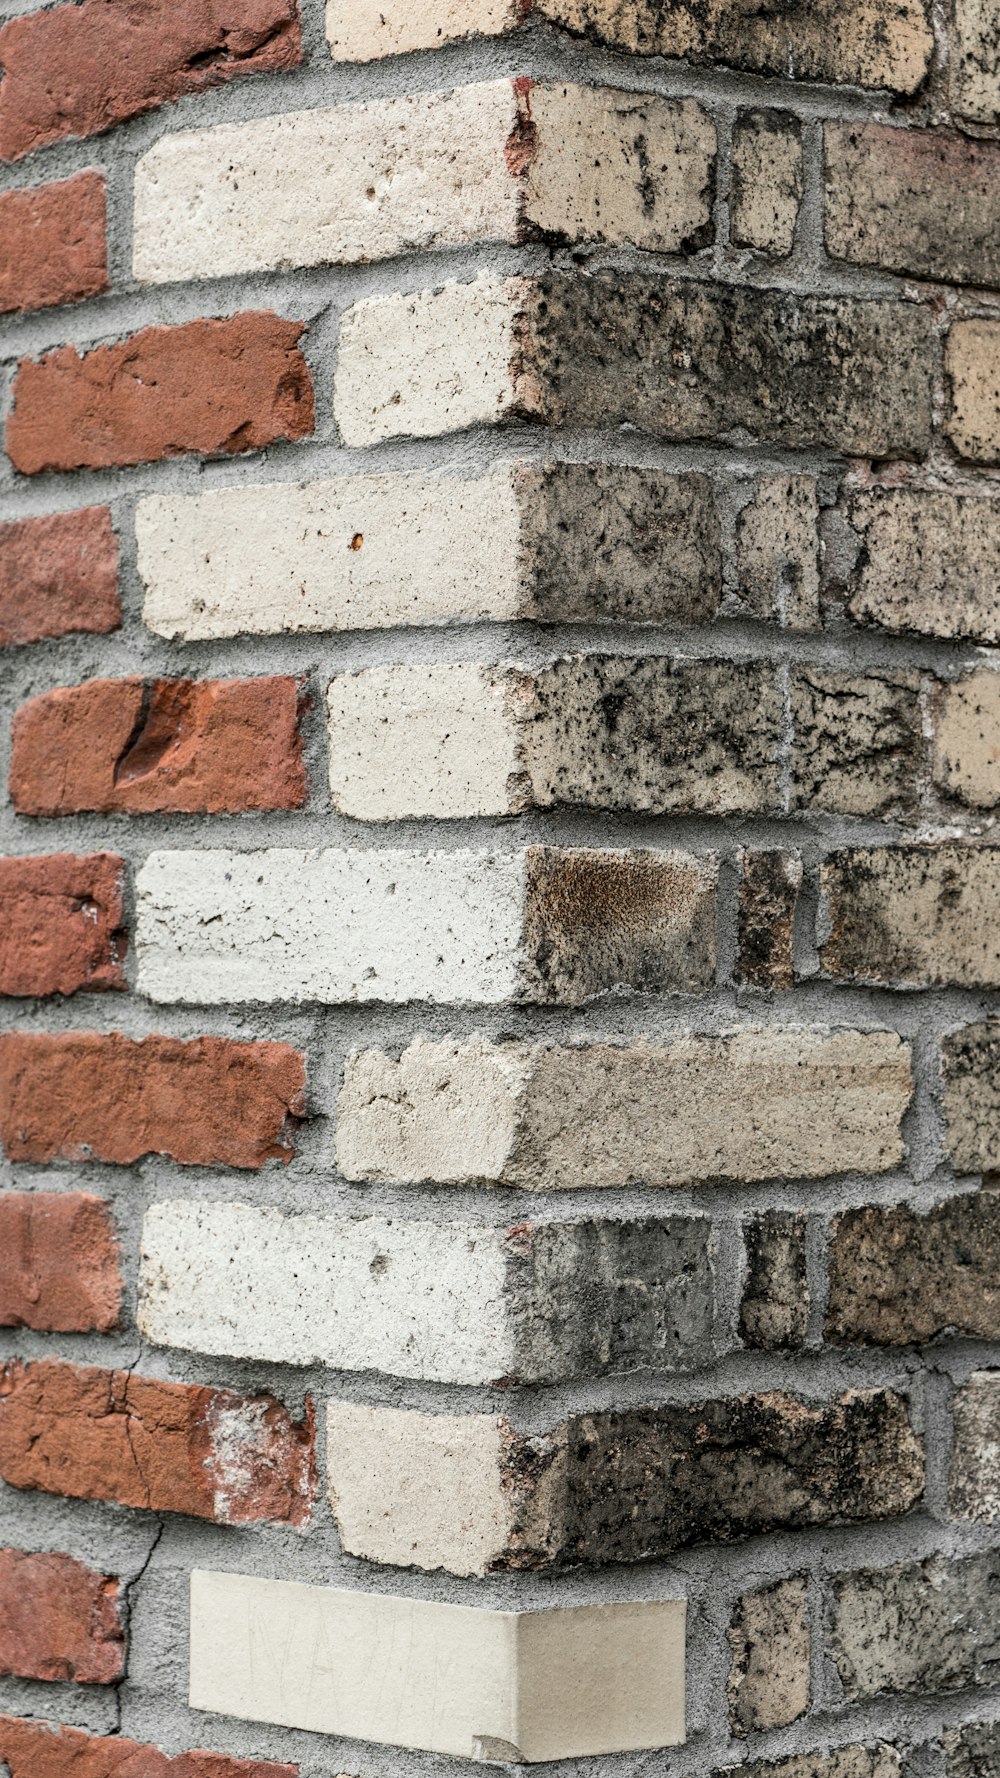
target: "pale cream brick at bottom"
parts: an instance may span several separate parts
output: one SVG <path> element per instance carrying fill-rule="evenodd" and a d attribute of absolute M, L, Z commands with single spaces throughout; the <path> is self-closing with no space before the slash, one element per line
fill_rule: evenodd
<path fill-rule="evenodd" d="M 895 1033 L 751 1029 L 719 1037 L 685 1037 L 663 1044 L 567 1046 L 416 1041 L 397 1060 L 382 1051 L 366 1051 L 349 1058 L 338 1104 L 338 1166 L 348 1179 L 400 1183 L 469 1183 L 481 1180 L 538 1189 L 621 1187 L 640 1180 L 651 1186 L 678 1186 L 727 1179 L 746 1181 L 890 1170 L 902 1160 L 901 1122 L 913 1091 L 908 1047 Z"/>
<path fill-rule="evenodd" d="M 488 1004 L 516 1001 L 575 1004 L 624 986 L 644 991 L 697 991 L 713 982 L 715 965 L 715 859 L 670 852 L 575 850 L 536 847 L 513 853 L 364 850 L 175 851 L 152 853 L 138 874 L 137 939 L 142 993 L 163 1003 L 417 1001 Z"/>
<path fill-rule="evenodd" d="M 684 1602 L 664 1599 L 517 1613 L 196 1570 L 191 1581 L 190 1702 L 195 1709 L 360 1740 L 494 1762 L 535 1762 L 674 1745 L 684 1741 Z"/>

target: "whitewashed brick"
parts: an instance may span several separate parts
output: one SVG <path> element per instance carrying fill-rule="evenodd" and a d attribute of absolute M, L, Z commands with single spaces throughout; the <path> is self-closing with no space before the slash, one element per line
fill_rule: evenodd
<path fill-rule="evenodd" d="M 714 859 L 665 852 L 585 851 L 533 848 L 507 855 L 470 851 L 331 850 L 317 853 L 281 848 L 268 851 L 177 851 L 152 853 L 137 879 L 137 941 L 141 992 L 163 1003 L 417 1001 L 486 1005 L 516 1000 L 575 1004 L 620 986 L 688 991 L 708 985 L 714 977 Z"/>
<path fill-rule="evenodd" d="M 821 1177 L 848 1171 L 885 1172 L 903 1158 L 901 1123 L 912 1093 L 909 1047 L 892 1032 L 832 1032 L 807 1028 L 791 1030 L 752 1029 L 721 1037 L 685 1037 L 671 1043 L 581 1047 L 416 1041 L 397 1060 L 382 1051 L 364 1051 L 349 1058 L 338 1104 L 338 1167 L 348 1179 L 400 1183 L 492 1183 L 539 1189 L 615 1188 L 639 1181 L 654 1187 L 676 1187 L 727 1179 L 749 1182 L 773 1178 Z"/>
<path fill-rule="evenodd" d="M 365 1741 L 489 1761 L 538 1763 L 547 1760 L 674 1745 L 684 1740 L 685 1604 L 662 1599 L 516 1613 L 194 1569 L 191 1584 L 190 1702 L 194 1709 Z"/>

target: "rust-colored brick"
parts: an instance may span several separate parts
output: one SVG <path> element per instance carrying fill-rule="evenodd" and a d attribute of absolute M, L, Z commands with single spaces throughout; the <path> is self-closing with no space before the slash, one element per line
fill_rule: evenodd
<path fill-rule="evenodd" d="M 0 1475 L 10 1486 L 80 1499 L 103 1500 L 156 1512 L 175 1512 L 230 1525 L 269 1521 L 300 1525 L 308 1523 L 316 1490 L 315 1429 L 311 1403 L 300 1423 L 272 1396 L 245 1397 L 226 1391 L 137 1377 L 127 1372 L 46 1360 L 32 1364 L 13 1362 L 0 1371 Z"/>
<path fill-rule="evenodd" d="M 5 1548 L 0 1551 L 0 1672 L 22 1678 L 90 1684 L 112 1684 L 124 1671 L 125 1637 L 120 1608 L 119 1580 L 95 1572 L 64 1554 L 32 1554 Z"/>
<path fill-rule="evenodd" d="M 304 327 L 264 310 L 220 319 L 197 320 L 174 327 L 150 327 L 118 343 L 82 352 L 69 345 L 20 364 L 14 383 L 14 406 L 7 428 L 7 450 L 14 467 L 23 473 L 130 465 L 188 453 L 229 454 L 253 450 L 280 439 L 297 439 L 313 431 L 313 392 L 308 368 L 297 343 Z"/>
<path fill-rule="evenodd" d="M 304 1112 L 305 1067 L 301 1052 L 279 1042 L 239 1042 L 208 1036 L 188 1041 L 159 1037 L 131 1040 L 117 1034 L 74 1033 L 58 1035 L 15 1033 L 0 1037 L 0 1138 L 10 1159 L 31 1162 L 93 1159 L 126 1165 L 155 1152 L 187 1165 L 224 1165 L 257 1170 L 269 1159 L 291 1159 L 296 1121 Z"/>
<path fill-rule="evenodd" d="M 107 507 L 95 507 L 0 525 L 0 647 L 39 641 L 73 632 L 107 633 L 117 628 L 121 619 L 118 589 L 118 546 Z"/>
<path fill-rule="evenodd" d="M 111 1331 L 118 1323 L 122 1291 L 117 1234 L 108 1206 L 98 1197 L 81 1193 L 6 1193 L 0 1194 L 0 1325 L 55 1332 Z"/>
<path fill-rule="evenodd" d="M 302 705 L 301 683 L 289 676 L 243 680 L 97 680 L 43 694 L 23 705 L 14 718 L 10 789 L 15 806 L 21 815 L 54 816 L 89 810 L 135 814 L 157 812 L 224 813 L 301 807 L 307 791 L 299 723 Z"/>
<path fill-rule="evenodd" d="M 65 181 L 9 192 L 0 198 L 0 311 L 32 310 L 91 297 L 108 288 L 106 233 L 106 194 L 104 177 L 90 171 Z"/>
<path fill-rule="evenodd" d="M 195 1751 L 170 1758 L 155 1748 L 120 1737 L 95 1737 L 73 1728 L 57 1728 L 39 1722 L 0 1716 L 0 1759 L 6 1763 L 12 1778 L 297 1778 L 299 1766 L 235 1758 Z"/>
<path fill-rule="evenodd" d="M 80 990 L 95 991 L 125 989 L 123 963 L 126 947 L 122 859 L 112 854 L 59 855 L 0 859 L 0 994 L 18 996 L 68 995 Z"/>
<path fill-rule="evenodd" d="M 0 93 L 0 157 L 13 160 L 62 137 L 92 135 L 189 92 L 201 91 L 237 77 L 295 66 L 301 59 L 301 42 L 295 0 L 97 0 L 84 0 L 83 5 L 62 5 L 9 21 L 0 32 L 0 65 L 6 70 Z"/>

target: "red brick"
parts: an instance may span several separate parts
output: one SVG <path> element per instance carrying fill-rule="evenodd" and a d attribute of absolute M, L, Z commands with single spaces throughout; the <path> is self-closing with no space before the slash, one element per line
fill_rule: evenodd
<path fill-rule="evenodd" d="M 298 344 L 304 326 L 264 310 L 222 319 L 203 319 L 174 327 L 150 327 L 118 343 L 83 352 L 66 345 L 37 360 L 23 359 L 14 380 L 14 406 L 7 428 L 7 450 L 14 467 L 23 473 L 130 465 L 189 453 L 230 454 L 254 450 L 280 439 L 297 439 L 313 431 L 313 392 L 309 372 Z"/>
<path fill-rule="evenodd" d="M 106 237 L 106 193 L 104 177 L 88 171 L 66 181 L 10 192 L 0 198 L 0 239 L 4 246 L 0 262 L 0 311 L 32 310 L 95 296 L 108 288 Z"/>
<path fill-rule="evenodd" d="M 134 1041 L 116 1033 L 29 1034 L 18 1032 L 0 1037 L 0 1139 L 10 1160 L 32 1162 L 97 1160 L 128 1165 L 148 1154 L 162 1154 L 185 1165 L 222 1165 L 258 1170 L 270 1159 L 290 1160 L 296 1120 L 304 1114 L 305 1067 L 301 1052 L 279 1042 L 238 1042 L 212 1036 L 186 1041 L 156 1036 Z"/>
<path fill-rule="evenodd" d="M 107 633 L 119 627 L 118 546 L 107 507 L 95 507 L 0 525 L 0 647 L 33 642 L 74 632 Z"/>
<path fill-rule="evenodd" d="M 309 1522 L 316 1491 L 315 1426 L 310 1402 L 304 1420 L 296 1423 L 280 1402 L 269 1396 L 243 1397 L 232 1392 L 138 1377 L 126 1372 L 45 1360 L 32 1364 L 13 1362 L 0 1371 L 0 1475 L 10 1486 L 80 1499 L 113 1501 L 124 1506 L 179 1513 L 230 1525 L 269 1521 L 301 1525 Z"/>
<path fill-rule="evenodd" d="M 301 40 L 295 0 L 86 0 L 80 5 L 62 5 L 9 21 L 0 32 L 0 64 L 5 70 L 0 96 L 0 157 L 13 160 L 63 137 L 92 135 L 189 92 L 205 90 L 238 77 L 294 66 L 301 61 Z"/>
<path fill-rule="evenodd" d="M 9 790 L 19 814 L 50 816 L 86 811 L 137 813 L 224 813 L 300 807 L 308 794 L 299 724 L 303 701 L 301 683 L 287 676 L 244 680 L 96 680 L 46 693 L 25 703 L 14 718 Z"/>
<path fill-rule="evenodd" d="M 80 990 L 95 991 L 125 989 L 123 962 L 126 949 L 123 860 L 113 854 L 59 855 L 0 859 L 0 995 L 21 996 L 68 995 Z"/>
<path fill-rule="evenodd" d="M 120 1609 L 119 1580 L 95 1572 L 65 1554 L 28 1554 L 14 1549 L 0 1550 L 0 1673 L 29 1679 L 111 1685 L 124 1671 L 125 1638 Z"/>
<path fill-rule="evenodd" d="M 299 1766 L 234 1758 L 198 1751 L 169 1758 L 157 1749 L 117 1736 L 112 1738 L 94 1737 L 73 1728 L 56 1728 L 34 1721 L 0 1716 L 0 1758 L 9 1767 L 10 1778 L 298 1778 Z"/>
<path fill-rule="evenodd" d="M 107 1205 L 99 1198 L 83 1193 L 10 1193 L 0 1193 L 0 1325 L 54 1332 L 107 1332 L 118 1325 L 122 1290 L 116 1229 Z"/>

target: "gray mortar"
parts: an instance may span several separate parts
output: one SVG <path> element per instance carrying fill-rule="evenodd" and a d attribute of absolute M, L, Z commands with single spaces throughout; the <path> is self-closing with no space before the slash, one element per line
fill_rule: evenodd
<path fill-rule="evenodd" d="M 67 1551 L 126 1580 L 132 1633 L 128 1678 L 109 1690 L 0 1681 L 0 1709 L 151 1741 L 174 1753 L 196 1747 L 301 1763 L 302 1778 L 426 1778 L 431 1772 L 471 1778 L 472 1764 L 205 1716 L 186 1708 L 186 1573 L 193 1565 L 472 1603 L 532 1605 L 679 1595 L 689 1597 L 689 1744 L 672 1752 L 562 1763 L 559 1778 L 703 1778 L 717 1767 L 864 1740 L 890 1739 L 912 1749 L 911 1778 L 942 1778 L 942 1733 L 967 1723 L 1000 1721 L 1000 1688 L 847 1705 L 819 1635 L 835 1572 L 1000 1548 L 1000 1530 L 946 1521 L 944 1503 L 952 1391 L 976 1369 L 1000 1365 L 1000 1345 L 946 1338 L 923 1350 L 823 1348 L 826 1226 L 843 1207 L 908 1201 L 920 1210 L 969 1186 L 944 1165 L 938 1109 L 940 1035 L 997 1012 L 997 995 L 948 989 L 930 995 L 832 985 L 817 978 L 813 937 L 818 861 L 837 845 L 885 842 L 945 826 L 992 837 L 993 822 L 934 801 L 925 779 L 921 807 L 908 825 L 811 813 L 784 819 L 657 819 L 556 810 L 499 822 L 405 822 L 374 829 L 333 815 L 324 781 L 321 689 L 334 672 L 399 660 L 542 661 L 579 650 L 696 655 L 954 675 L 984 656 L 976 648 L 856 629 L 833 611 L 823 632 L 808 637 L 728 615 L 703 628 L 502 625 L 171 645 L 143 631 L 131 525 L 137 495 L 432 464 L 468 474 L 512 453 L 540 462 L 552 452 L 544 432 L 521 427 L 345 452 L 332 425 L 331 388 L 339 314 L 359 297 L 495 272 L 610 266 L 798 291 L 922 299 L 929 287 L 828 261 L 821 236 L 821 119 L 885 119 L 918 126 L 944 115 L 943 20 L 934 71 L 917 100 L 627 57 L 543 29 L 360 67 L 334 66 L 325 51 L 321 0 L 303 0 L 308 65 L 184 99 L 93 140 L 58 144 L 0 173 L 0 191 L 101 166 L 109 173 L 112 292 L 75 307 L 5 320 L 0 392 L 6 408 L 15 361 L 65 342 L 112 340 L 143 326 L 263 306 L 311 322 L 306 347 L 318 394 L 316 437 L 234 460 L 175 460 L 128 470 L 23 478 L 0 466 L 2 518 L 111 501 L 122 546 L 124 625 L 115 637 L 69 638 L 7 653 L 0 685 L 0 771 L 6 776 L 12 711 L 36 692 L 100 675 L 310 673 L 317 698 L 307 729 L 314 790 L 307 813 L 230 819 L 94 816 L 34 822 L 0 810 L 0 847 L 11 854 L 117 847 L 134 867 L 159 846 L 348 844 L 518 847 L 531 838 L 571 844 L 676 845 L 721 856 L 718 987 L 698 998 L 613 996 L 584 1011 L 521 1008 L 158 1008 L 124 995 L 0 1005 L 0 1029 L 88 1029 L 284 1038 L 307 1052 L 313 1118 L 300 1129 L 296 1160 L 252 1174 L 180 1168 L 159 1157 L 129 1168 L 0 1166 L 0 1184 L 22 1190 L 90 1188 L 108 1197 L 121 1228 L 128 1288 L 125 1326 L 113 1336 L 0 1333 L 0 1356 L 65 1357 L 241 1390 L 272 1390 L 297 1413 L 310 1393 L 321 1407 L 328 1397 L 437 1410 L 506 1412 L 525 1431 L 542 1431 L 574 1411 L 783 1389 L 819 1399 L 853 1387 L 899 1387 L 928 1441 L 925 1505 L 901 1521 L 775 1535 L 687 1551 L 667 1564 L 468 1581 L 368 1565 L 343 1555 L 324 1496 L 308 1534 L 266 1525 L 243 1530 L 0 1488 L 0 1542 Z M 718 243 L 691 258 L 483 246 L 358 267 L 317 269 L 141 291 L 130 281 L 132 166 L 164 133 L 320 105 L 436 89 L 523 72 L 701 100 L 719 125 Z M 367 1209 L 442 1219 L 708 1214 L 718 1232 L 723 1346 L 715 1363 L 683 1376 L 639 1372 L 537 1390 L 458 1389 L 373 1375 L 338 1375 L 143 1347 L 134 1328 L 134 1288 L 142 1213 L 160 1196 L 231 1197 L 303 1211 Z M 917 1090 L 906 1124 L 908 1167 L 892 1175 L 649 1194 L 637 1189 L 557 1198 L 515 1191 L 349 1187 L 335 1176 L 332 1113 L 345 1053 L 362 1044 L 400 1049 L 418 1032 L 619 1039 L 725 1029 L 736 1023 L 818 1023 L 897 1030 L 914 1044 Z M 814 1631 L 813 1713 L 789 1729 L 732 1739 L 725 1704 L 730 1616 L 743 1591 L 807 1571 Z M 803 122 L 806 186 L 793 255 L 777 263 L 728 245 L 729 146 L 737 112 L 762 106 L 792 112 Z M 564 430 L 554 442 L 557 456 L 706 472 L 714 479 L 730 553 L 736 517 L 758 473 L 814 473 L 829 509 L 845 465 L 834 453 L 761 447 L 742 439 L 670 447 L 633 431 Z M 812 1315 L 804 1348 L 780 1353 L 744 1350 L 735 1339 L 745 1218 L 770 1208 L 807 1212 Z M 749 846 L 798 849 L 806 874 L 795 934 L 799 985 L 776 996 L 733 986 L 740 851 Z M 939 441 L 918 474 L 921 485 L 1000 491 L 1000 470 L 971 472 Z M 942 291 L 942 316 L 1000 313 L 1000 293 Z M 35 10 L 32 0 L 7 0 L 0 19 Z"/>

